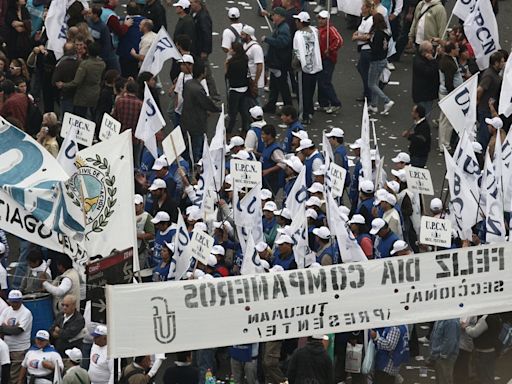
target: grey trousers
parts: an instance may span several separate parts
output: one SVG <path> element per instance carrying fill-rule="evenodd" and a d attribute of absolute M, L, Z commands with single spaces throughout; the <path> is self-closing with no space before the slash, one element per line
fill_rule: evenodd
<path fill-rule="evenodd" d="M 231 359 L 231 372 L 232 372 L 235 384 L 258 384 L 257 375 L 257 359 L 253 359 L 252 361 L 248 362 L 241 362 L 232 358 Z"/>
<path fill-rule="evenodd" d="M 453 374 L 455 362 L 455 358 L 446 359 L 440 358 L 435 361 L 436 381 L 437 384 L 453 384 Z"/>

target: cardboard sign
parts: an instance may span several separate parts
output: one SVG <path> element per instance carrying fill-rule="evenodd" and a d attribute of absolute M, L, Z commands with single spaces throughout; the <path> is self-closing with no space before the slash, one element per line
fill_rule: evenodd
<path fill-rule="evenodd" d="M 452 229 L 451 222 L 445 219 L 441 219 L 425 216 L 421 216 L 420 239 L 420 243 L 423 244 L 443 247 L 447 247 L 447 248 L 451 246 L 451 237 Z"/>
<path fill-rule="evenodd" d="M 218 194 L 214 190 L 207 188 L 205 192 L 204 198 L 202 203 L 204 210 L 204 220 L 207 222 L 215 220 L 217 216 L 217 211 L 216 204 L 218 200 Z"/>
<path fill-rule="evenodd" d="M 331 185 L 331 189 L 333 197 L 342 197 L 345 185 L 345 181 L 347 172 L 344 168 L 332 162 L 331 161 L 329 168 L 329 174 Z"/>
<path fill-rule="evenodd" d="M 422 194 L 429 195 L 434 195 L 434 190 L 431 178 L 430 171 L 427 169 L 409 166 L 405 168 L 407 179 L 407 183 L 409 190 Z"/>
<path fill-rule="evenodd" d="M 230 163 L 231 174 L 233 175 L 233 181 L 237 188 L 247 187 L 252 188 L 261 183 L 262 177 L 262 166 L 261 162 L 257 161 L 246 160 L 232 159 Z"/>
<path fill-rule="evenodd" d="M 99 135 L 100 140 L 105 141 L 116 135 L 118 135 L 121 129 L 121 123 L 108 114 L 104 113 L 101 124 Z"/>
<path fill-rule="evenodd" d="M 66 138 L 68 132 L 71 126 L 77 126 L 77 134 L 76 139 L 77 143 L 88 147 L 92 145 L 95 129 L 96 124 L 93 122 L 76 115 L 66 112 L 63 119 L 62 126 L 60 134 L 62 138 Z"/>
<path fill-rule="evenodd" d="M 162 147 L 165 155 L 169 164 L 171 164 L 184 152 L 186 148 L 184 140 L 181 129 L 178 125 L 162 142 Z"/>
<path fill-rule="evenodd" d="M 207 263 L 208 257 L 214 244 L 214 238 L 202 231 L 198 230 L 194 230 L 190 242 L 187 247 L 187 251 L 198 261 L 206 265 Z"/>

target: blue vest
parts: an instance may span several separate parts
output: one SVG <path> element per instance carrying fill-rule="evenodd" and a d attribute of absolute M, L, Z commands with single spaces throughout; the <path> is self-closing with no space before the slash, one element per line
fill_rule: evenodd
<path fill-rule="evenodd" d="M 165 242 L 169 243 L 173 240 L 176 230 L 171 228 L 167 233 L 163 234 L 159 231 L 156 231 L 154 245 L 154 249 L 153 256 L 151 262 L 152 267 L 158 266 L 162 261 L 161 255 L 160 255 L 162 247 L 166 247 Z"/>
<path fill-rule="evenodd" d="M 346 178 L 345 181 L 345 186 L 347 187 L 350 185 L 351 181 L 349 166 L 346 147 L 343 145 L 339 145 L 334 152 L 334 156 L 338 155 L 341 157 L 342 161 L 342 166 L 347 172 Z"/>
<path fill-rule="evenodd" d="M 265 234 L 269 234 L 275 226 L 277 221 L 275 217 L 270 221 L 264 217 L 262 219 L 263 230 Z"/>
<path fill-rule="evenodd" d="M 387 237 L 379 239 L 379 242 L 375 251 L 375 259 L 390 257 L 390 253 L 393 247 L 394 242 L 400 239 L 398 237 L 395 233 L 391 232 L 390 232 Z"/>
<path fill-rule="evenodd" d="M 230 357 L 237 361 L 242 362 L 248 362 L 252 361 L 253 357 L 252 350 L 253 352 L 253 345 L 255 344 L 247 344 L 243 345 L 235 345 L 229 348 L 229 353 Z M 255 359 L 258 356 L 254 356 Z"/>
<path fill-rule="evenodd" d="M 294 177 L 286 181 L 284 188 L 284 192 L 285 198 L 284 200 L 286 200 L 297 178 L 298 177 Z"/>
<path fill-rule="evenodd" d="M 111 16 L 113 16 L 119 19 L 118 15 L 111 9 L 103 7 L 102 8 L 102 12 L 100 18 L 103 23 L 108 26 L 108 21 Z M 116 48 L 118 47 L 119 40 L 118 36 L 111 31 L 110 31 L 113 47 Z"/>
<path fill-rule="evenodd" d="M 256 135 L 258 140 L 258 142 L 256 150 L 258 153 L 262 153 L 263 151 L 265 146 L 262 140 L 261 135 L 261 128 L 256 126 L 250 126 L 250 129 L 248 130 L 252 130 Z"/>
<path fill-rule="evenodd" d="M 362 200 L 358 205 L 355 212 L 357 214 L 361 214 L 362 208 L 364 206 L 370 215 L 372 219 L 373 217 L 372 213 L 372 209 L 374 206 L 373 204 L 375 200 L 372 198 L 367 198 L 369 199 Z M 367 224 L 370 224 L 368 221 L 369 218 L 365 217 L 365 219 L 367 219 Z"/>
<path fill-rule="evenodd" d="M 362 166 L 362 165 L 359 159 L 358 162 L 355 164 L 353 173 L 351 176 L 351 182 L 349 192 L 349 198 L 353 206 L 357 205 L 359 193 L 359 176 L 361 172 Z"/>
<path fill-rule="evenodd" d="M 394 367 L 398 367 L 403 364 L 408 362 L 410 357 L 409 350 L 409 339 L 407 327 L 405 325 L 401 325 L 396 327 L 400 330 L 400 337 L 398 342 L 394 350 L 390 352 L 390 351 L 381 350 L 377 348 L 375 359 L 375 371 L 383 371 L 391 358 Z M 386 327 L 379 333 L 380 337 L 385 338 L 389 332 L 393 327 Z"/>
<path fill-rule="evenodd" d="M 313 165 L 314 160 L 318 159 L 319 157 L 323 162 L 323 157 L 320 152 L 317 152 L 317 153 L 309 158 L 305 159 L 304 163 L 306 168 L 306 184 L 308 188 L 312 185 L 313 181 L 312 167 Z"/>
<path fill-rule="evenodd" d="M 277 142 L 273 142 L 273 143 L 265 147 L 262 153 L 261 159 L 262 165 L 262 170 L 265 170 L 274 167 L 277 163 L 274 162 L 271 157 L 274 151 L 281 148 Z M 280 188 L 284 186 L 284 170 L 281 169 L 277 172 L 271 174 L 264 177 L 264 180 L 271 189 L 273 193 L 277 193 Z"/>
<path fill-rule="evenodd" d="M 290 153 L 291 151 L 291 144 L 293 137 L 292 132 L 297 132 L 301 130 L 303 130 L 303 126 L 301 122 L 297 120 L 293 122 L 288 126 L 286 136 L 283 142 L 283 149 L 286 153 Z"/>
<path fill-rule="evenodd" d="M 280 256 L 279 252 L 276 252 L 274 256 L 273 263 L 273 265 L 280 265 L 285 270 L 290 270 L 291 265 L 295 260 L 293 253 L 290 254 L 287 259 L 282 259 Z"/>
<path fill-rule="evenodd" d="M 329 246 L 324 249 L 321 253 L 317 255 L 316 259 L 317 263 L 321 264 L 322 257 L 326 255 L 327 255 L 331 256 L 332 262 L 332 264 L 338 264 L 339 262 L 339 255 L 338 248 L 336 242 L 332 242 Z"/>

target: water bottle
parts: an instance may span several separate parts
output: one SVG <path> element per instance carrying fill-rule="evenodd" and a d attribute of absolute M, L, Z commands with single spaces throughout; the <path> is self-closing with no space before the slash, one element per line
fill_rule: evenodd
<path fill-rule="evenodd" d="M 212 378 L 213 378 L 212 373 L 210 368 L 209 368 L 206 373 L 205 376 L 205 384 L 211 384 Z"/>

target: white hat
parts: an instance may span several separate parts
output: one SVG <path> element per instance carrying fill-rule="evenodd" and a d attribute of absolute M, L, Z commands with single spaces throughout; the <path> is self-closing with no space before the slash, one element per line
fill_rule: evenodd
<path fill-rule="evenodd" d="M 393 207 L 396 205 L 397 201 L 396 197 L 392 194 L 391 193 L 387 193 L 384 199 L 382 200 L 388 203 Z"/>
<path fill-rule="evenodd" d="M 359 188 L 359 189 L 361 192 L 369 194 L 374 192 L 374 183 L 370 180 L 364 180 L 360 183 Z"/>
<path fill-rule="evenodd" d="M 248 25 L 244 25 L 241 31 L 241 32 L 246 34 L 250 36 L 254 41 L 255 38 L 255 29 L 252 27 Z"/>
<path fill-rule="evenodd" d="M 208 232 L 208 228 L 206 223 L 202 222 L 196 222 L 194 225 L 193 230 L 197 230 L 205 232 Z"/>
<path fill-rule="evenodd" d="M 261 252 L 265 251 L 268 247 L 268 244 L 262 241 L 256 244 L 255 248 L 257 252 Z"/>
<path fill-rule="evenodd" d="M 157 224 L 161 222 L 170 222 L 171 220 L 170 216 L 167 212 L 163 211 L 159 211 L 151 221 L 153 224 Z"/>
<path fill-rule="evenodd" d="M 241 150 L 234 154 L 230 156 L 235 159 L 246 160 L 250 160 L 251 158 L 250 154 L 245 150 Z"/>
<path fill-rule="evenodd" d="M 135 205 L 142 204 L 144 201 L 143 197 L 139 194 L 135 194 L 134 197 L 134 203 Z"/>
<path fill-rule="evenodd" d="M 154 191 L 160 189 L 166 189 L 167 187 L 167 186 L 164 180 L 159 178 L 156 178 L 153 182 L 149 188 L 149 191 Z"/>
<path fill-rule="evenodd" d="M 481 154 L 483 152 L 483 148 L 481 144 L 480 143 L 475 141 L 475 142 L 472 143 L 474 152 L 477 154 Z"/>
<path fill-rule="evenodd" d="M 226 183 L 230 185 L 232 185 L 233 181 L 233 176 L 231 174 L 227 174 L 224 179 L 224 183 Z"/>
<path fill-rule="evenodd" d="M 44 340 L 49 341 L 50 339 L 50 335 L 48 331 L 44 330 L 38 330 L 35 336 L 36 339 Z"/>
<path fill-rule="evenodd" d="M 409 164 L 411 160 L 409 154 L 404 152 L 399 152 L 396 157 L 392 158 L 392 162 L 395 163 L 399 163 L 403 162 L 404 163 Z"/>
<path fill-rule="evenodd" d="M 288 208 L 284 208 L 281 210 L 273 212 L 275 213 L 273 214 L 278 215 L 285 218 L 286 219 L 291 220 L 291 214 Z"/>
<path fill-rule="evenodd" d="M 209 254 L 207 260 L 207 265 L 211 267 L 215 267 L 217 263 L 217 257 L 215 255 L 211 254 Z"/>
<path fill-rule="evenodd" d="M 234 7 L 230 8 L 229 7 L 228 13 L 228 17 L 231 19 L 236 19 L 240 17 L 240 12 L 238 8 Z"/>
<path fill-rule="evenodd" d="M 249 109 L 249 114 L 250 112 L 251 117 L 255 119 L 263 117 L 264 115 L 262 108 L 260 106 L 256 105 Z M 246 27 L 245 25 L 244 28 Z"/>
<path fill-rule="evenodd" d="M 326 133 L 326 137 L 344 137 L 344 131 L 340 128 L 334 127 L 336 128 L 332 128 L 330 132 Z M 326 11 L 325 11 L 326 13 L 328 12 Z"/>
<path fill-rule="evenodd" d="M 318 17 L 325 19 L 329 19 L 330 17 L 330 15 L 328 11 L 326 10 L 322 10 L 322 11 L 318 13 Z"/>
<path fill-rule="evenodd" d="M 194 278 L 199 279 L 205 276 L 205 274 L 202 270 L 198 269 L 196 269 L 193 274 Z M 192 277 L 192 272 L 191 275 Z"/>
<path fill-rule="evenodd" d="M 366 221 L 363 215 L 359 214 L 354 214 L 352 218 L 348 221 L 348 224 L 360 224 L 362 225 L 366 224 Z"/>
<path fill-rule="evenodd" d="M 346 222 L 348 220 L 348 216 L 350 213 L 351 209 L 343 205 L 340 205 L 338 208 L 339 211 L 342 215 L 347 216 Z"/>
<path fill-rule="evenodd" d="M 290 244 L 294 244 L 294 242 L 292 238 L 288 235 L 284 234 L 280 236 L 279 237 L 275 242 L 278 245 L 286 243 Z"/>
<path fill-rule="evenodd" d="M 266 202 L 263 208 L 263 211 L 268 211 L 275 212 L 277 210 L 277 206 L 275 202 L 271 201 L 267 201 L 269 202 Z"/>
<path fill-rule="evenodd" d="M 23 300 L 23 296 L 20 290 L 11 290 L 8 295 L 8 300 L 11 301 L 19 301 Z"/>
<path fill-rule="evenodd" d="M 374 218 L 371 224 L 372 226 L 372 227 L 370 231 L 370 234 L 375 235 L 383 228 L 386 226 L 386 222 L 381 218 Z"/>
<path fill-rule="evenodd" d="M 261 201 L 262 200 L 267 200 L 272 198 L 272 192 L 270 190 L 266 189 L 261 189 L 260 194 Z"/>
<path fill-rule="evenodd" d="M 154 163 L 152 167 L 152 170 L 156 170 L 157 171 L 162 169 L 163 168 L 168 166 L 168 164 L 167 160 L 165 156 L 160 156 L 162 157 L 157 158 Z"/>
<path fill-rule="evenodd" d="M 330 231 L 327 227 L 323 226 L 318 228 L 313 229 L 313 234 L 323 239 L 329 239 L 331 235 Z"/>
<path fill-rule="evenodd" d="M 197 206 L 193 206 L 196 208 L 191 210 L 190 210 L 188 214 L 187 215 L 187 219 L 190 221 L 197 221 L 201 219 L 202 219 L 201 211 Z"/>
<path fill-rule="evenodd" d="M 393 175 L 398 178 L 401 182 L 406 182 L 407 180 L 406 171 L 403 169 L 398 170 L 392 169 L 391 171 L 392 175 Z"/>
<path fill-rule="evenodd" d="M 302 130 L 297 130 L 299 131 L 292 131 L 292 136 L 299 138 L 300 140 L 309 138 L 308 133 L 306 131 Z"/>
<path fill-rule="evenodd" d="M 271 268 L 270 268 L 269 272 L 273 272 L 274 273 L 279 272 L 283 272 L 284 270 L 284 268 L 283 267 L 279 265 L 276 265 Z"/>
<path fill-rule="evenodd" d="M 6 248 L 4 244 L 0 242 L 0 255 L 4 254 L 6 250 Z"/>
<path fill-rule="evenodd" d="M 175 249 L 175 246 L 173 242 L 171 242 L 169 243 L 164 241 L 164 242 L 166 246 L 171 252 L 172 253 L 174 253 Z"/>
<path fill-rule="evenodd" d="M 356 141 L 348 146 L 352 149 L 358 149 L 362 147 L 363 141 L 361 138 L 357 138 L 359 139 L 355 140 Z"/>
<path fill-rule="evenodd" d="M 325 176 L 327 172 L 327 168 L 326 168 L 325 164 L 322 164 L 319 168 L 319 169 L 312 171 L 313 175 L 318 176 Z"/>
<path fill-rule="evenodd" d="M 393 247 L 390 253 L 392 255 L 396 254 L 397 252 L 405 250 L 409 247 L 407 243 L 405 241 L 401 240 L 398 240 L 394 242 Z"/>
<path fill-rule="evenodd" d="M 194 59 L 192 55 L 188 54 L 184 54 L 180 60 L 178 61 L 181 63 L 185 63 L 194 64 Z"/>
<path fill-rule="evenodd" d="M 74 348 L 65 350 L 65 354 L 70 358 L 70 360 L 76 363 L 79 363 L 82 359 L 82 354 L 81 350 L 75 347 Z"/>
<path fill-rule="evenodd" d="M 308 268 L 313 268 L 313 269 L 317 268 L 321 268 L 322 267 L 320 263 L 316 262 L 312 262 L 314 263 L 310 264 Z"/>
<path fill-rule="evenodd" d="M 302 150 L 313 147 L 314 145 L 314 144 L 311 139 L 307 138 L 308 139 L 301 139 L 300 141 L 300 145 L 296 150 L 296 152 L 302 151 Z"/>
<path fill-rule="evenodd" d="M 399 193 L 400 188 L 400 184 L 396 181 L 394 180 L 390 180 L 392 181 L 387 181 L 386 184 L 394 193 Z"/>
<path fill-rule="evenodd" d="M 313 207 L 311 206 L 321 207 L 323 203 L 324 202 L 317 197 L 315 196 L 311 196 L 306 202 L 306 207 Z"/>
<path fill-rule="evenodd" d="M 237 146 L 243 146 L 244 144 L 245 143 L 243 138 L 239 136 L 233 136 L 230 140 L 230 142 L 228 146 L 229 150 L 230 150 Z"/>
<path fill-rule="evenodd" d="M 313 218 L 311 219 L 316 220 L 318 218 L 318 214 L 315 209 L 309 208 L 306 211 L 306 217 L 309 218 Z"/>
<path fill-rule="evenodd" d="M 437 198 L 433 198 L 430 203 L 430 210 L 434 212 L 437 212 L 442 210 L 443 206 L 441 199 Z"/>
<path fill-rule="evenodd" d="M 289 167 L 296 173 L 300 173 L 303 167 L 303 164 L 299 157 L 293 155 L 283 161 L 285 165 L 286 164 Z"/>
<path fill-rule="evenodd" d="M 183 8 L 186 9 L 190 7 L 190 3 L 189 0 L 178 0 L 176 3 L 172 4 L 174 7 L 178 7 L 178 6 Z"/>
<path fill-rule="evenodd" d="M 94 337 L 102 336 L 106 336 L 108 334 L 108 330 L 106 326 L 99 324 L 101 325 L 97 325 L 93 332 L 90 334 Z"/>
<path fill-rule="evenodd" d="M 383 189 L 379 189 L 381 190 L 378 190 L 376 195 L 377 197 L 374 203 L 375 206 L 379 205 L 382 202 L 386 202 L 393 206 L 396 204 L 396 199 L 394 195 Z"/>
<path fill-rule="evenodd" d="M 310 16 L 307 12 L 303 11 L 296 15 L 293 15 L 293 18 L 300 20 L 302 22 L 310 22 Z"/>
<path fill-rule="evenodd" d="M 322 184 L 318 182 L 314 182 L 311 186 L 311 187 L 306 190 L 311 193 L 322 193 L 324 192 L 324 188 Z"/>
<path fill-rule="evenodd" d="M 497 129 L 501 129 L 503 126 L 503 122 L 501 118 L 497 116 L 498 117 L 489 118 L 485 118 L 485 123 L 492 126 Z"/>
<path fill-rule="evenodd" d="M 215 245 L 212 247 L 211 254 L 216 255 L 220 255 L 225 256 L 225 250 L 223 246 L 221 245 Z"/>

